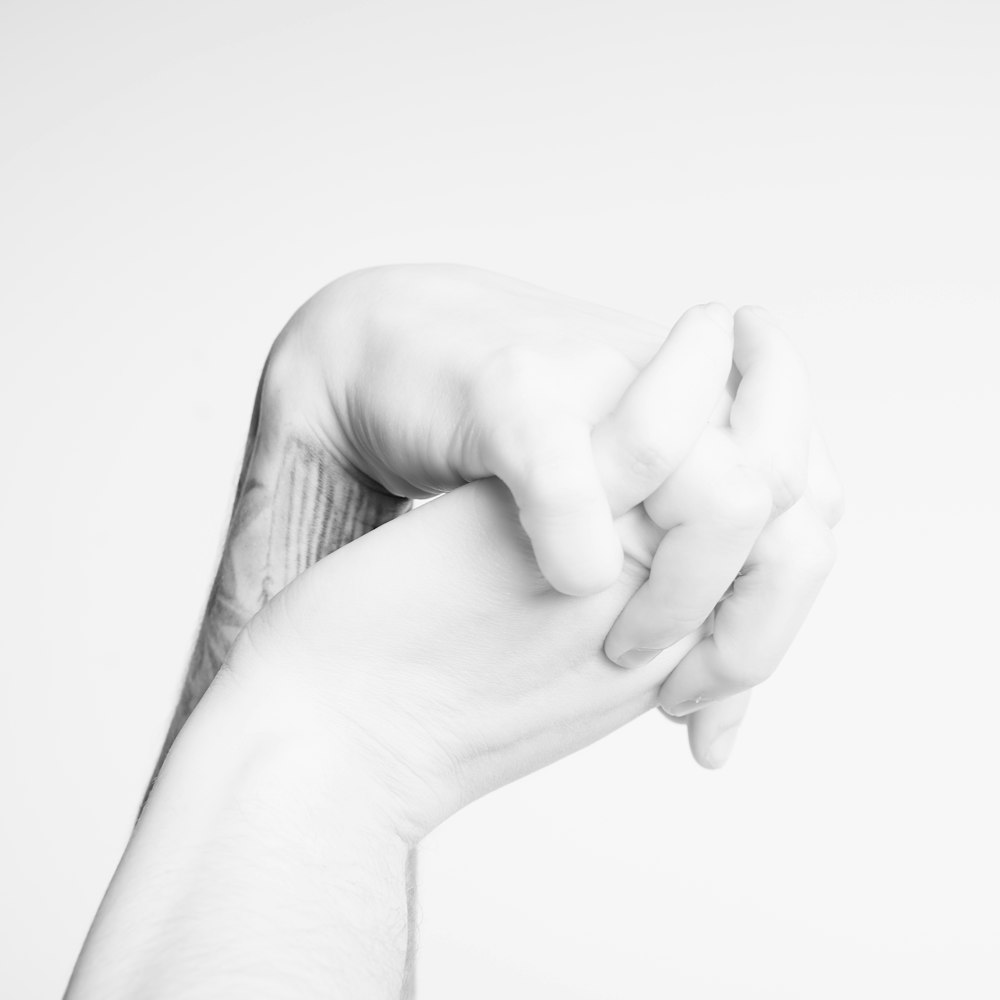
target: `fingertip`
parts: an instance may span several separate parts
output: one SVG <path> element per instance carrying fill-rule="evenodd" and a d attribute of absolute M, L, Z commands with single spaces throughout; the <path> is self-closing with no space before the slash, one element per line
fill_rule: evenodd
<path fill-rule="evenodd" d="M 720 345 L 731 345 L 734 340 L 734 316 L 732 311 L 721 302 L 714 301 L 696 305 L 686 310 L 672 330 L 670 337 L 679 337 L 681 328 L 695 334 L 701 341 L 708 335 L 713 343 L 712 332 L 721 336 Z"/>
<path fill-rule="evenodd" d="M 721 303 L 716 301 L 705 303 L 698 307 L 706 317 L 727 333 L 732 331 L 734 323 L 734 316 L 732 312 L 728 307 Z"/>
<path fill-rule="evenodd" d="M 624 567 L 624 554 L 620 542 L 615 537 L 591 544 L 590 548 L 578 545 L 554 546 L 543 543 L 536 545 L 536 557 L 543 575 L 553 588 L 564 595 L 576 597 L 588 597 L 604 591 L 618 580 Z"/>
<path fill-rule="evenodd" d="M 730 726 L 714 736 L 705 746 L 701 744 L 693 727 L 689 727 L 692 753 L 695 759 L 704 769 L 717 770 L 725 766 L 732 754 L 739 732 L 739 724 Z"/>
<path fill-rule="evenodd" d="M 689 744 L 693 757 L 700 766 L 710 770 L 716 770 L 724 766 L 731 757 L 740 729 L 748 710 L 752 693 L 748 690 L 722 699 L 708 705 L 701 711 L 688 717 Z"/>
<path fill-rule="evenodd" d="M 739 307 L 734 314 L 734 322 L 738 322 L 742 320 L 754 319 L 774 324 L 774 321 L 768 310 L 761 306 L 754 304 L 746 304 Z"/>
<path fill-rule="evenodd" d="M 629 670 L 637 669 L 650 663 L 663 652 L 663 648 L 657 647 L 638 647 L 626 649 L 618 648 L 613 655 L 607 653 L 606 647 L 606 654 L 614 663 L 623 668 Z"/>
<path fill-rule="evenodd" d="M 656 705 L 657 709 L 662 718 L 676 725 L 687 727 L 689 721 L 687 717 L 678 718 L 671 715 L 664 710 L 662 706 Z"/>

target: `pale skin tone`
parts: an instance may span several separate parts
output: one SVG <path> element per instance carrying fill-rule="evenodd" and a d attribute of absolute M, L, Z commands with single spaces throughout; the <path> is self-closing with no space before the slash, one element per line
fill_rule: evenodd
<path fill-rule="evenodd" d="M 263 384 L 225 553 L 171 739 L 227 656 L 225 671 L 177 740 L 92 930 L 70 989 L 70 996 L 298 996 L 400 996 L 408 964 L 407 859 L 422 836 L 467 801 L 602 736 L 655 704 L 685 714 L 696 760 L 717 767 L 716 746 L 743 718 L 747 690 L 777 664 L 830 564 L 829 528 L 840 507 L 839 490 L 811 424 L 791 352 L 765 316 L 704 307 L 685 314 L 665 343 L 662 328 L 468 268 L 370 271 L 343 279 L 301 309 L 275 346 Z M 405 508 L 397 496 L 421 496 L 493 474 L 503 478 L 462 488 L 305 568 Z M 745 571 L 715 615 L 715 636 L 697 634 L 742 567 Z M 737 373 L 731 417 L 724 387 L 735 357 Z M 748 666 L 731 655 L 737 645 L 749 650 Z"/>

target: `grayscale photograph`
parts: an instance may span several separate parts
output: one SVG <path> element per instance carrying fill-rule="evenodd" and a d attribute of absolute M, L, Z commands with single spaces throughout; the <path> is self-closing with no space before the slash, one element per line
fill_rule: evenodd
<path fill-rule="evenodd" d="M 843 3 L 619 0 L 176 0 L 0 0 L 0 423 L 3 445 L 4 623 L 0 631 L 0 999 L 42 1000 L 1000 1000 L 1000 657 L 995 639 L 1000 555 L 1000 5 L 984 0 Z"/>

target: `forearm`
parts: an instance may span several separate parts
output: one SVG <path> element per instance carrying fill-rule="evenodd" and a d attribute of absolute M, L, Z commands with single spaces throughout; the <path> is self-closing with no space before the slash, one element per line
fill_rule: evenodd
<path fill-rule="evenodd" d="M 395 830 L 390 802 L 379 800 L 379 784 L 346 736 L 311 725 L 304 708 L 272 690 L 261 698 L 245 680 L 226 669 L 186 726 L 162 771 L 94 923 L 68 991 L 68 1000 L 251 997 L 307 999 L 313 997 L 398 998 L 402 989 L 407 948 L 406 845 Z"/>
<path fill-rule="evenodd" d="M 220 668 L 240 631 L 268 600 L 315 561 L 408 509 L 409 501 L 388 494 L 348 470 L 338 456 L 297 423 L 294 374 L 285 369 L 275 372 L 276 358 L 272 352 L 258 388 L 226 542 L 181 693 L 154 775 L 157 773 L 170 746 Z"/>

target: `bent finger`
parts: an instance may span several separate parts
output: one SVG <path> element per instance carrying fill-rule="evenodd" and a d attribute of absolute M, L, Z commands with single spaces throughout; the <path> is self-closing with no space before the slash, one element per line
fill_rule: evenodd
<path fill-rule="evenodd" d="M 770 523 L 760 536 L 743 573 L 735 581 L 732 594 L 723 601 L 716 611 L 713 634 L 698 644 L 678 665 L 660 689 L 659 703 L 669 715 L 685 716 L 707 704 L 751 688 L 770 676 L 786 652 L 802 624 L 832 566 L 835 550 L 831 530 L 803 501 Z"/>
<path fill-rule="evenodd" d="M 623 667 L 640 666 L 703 623 L 739 573 L 771 511 L 771 495 L 757 475 L 739 464 L 738 455 L 726 432 L 709 429 L 678 471 L 645 502 L 645 510 L 654 523 L 668 530 L 653 555 L 649 577 L 629 601 L 610 630 L 605 643 L 606 656 Z"/>
<path fill-rule="evenodd" d="M 555 589 L 572 596 L 582 596 L 602 591 L 620 575 L 623 561 L 622 548 L 594 460 L 588 425 L 542 415 L 502 426 L 488 445 L 490 471 L 505 482 L 518 506 L 521 524 L 530 539 L 540 571 Z"/>
<path fill-rule="evenodd" d="M 730 422 L 737 439 L 747 448 L 772 492 L 775 510 L 779 513 L 789 509 L 803 494 L 806 484 L 812 418 L 809 388 L 802 360 L 788 339 L 765 310 L 751 305 L 739 308 L 734 317 L 734 363 L 742 375 L 731 410 Z"/>
<path fill-rule="evenodd" d="M 678 467 L 698 439 L 711 418 L 729 377 L 733 355 L 732 316 L 725 307 L 715 303 L 691 308 L 676 323 L 661 347 L 624 393 L 616 408 L 593 431 L 593 446 L 598 468 L 614 516 L 620 515 L 646 498 Z"/>
<path fill-rule="evenodd" d="M 835 527 L 843 516 L 845 504 L 844 490 L 834 465 L 824 438 L 818 429 L 814 428 L 810 442 L 808 470 L 805 497 L 830 528 Z"/>
<path fill-rule="evenodd" d="M 707 704 L 703 709 L 687 717 L 689 746 L 693 757 L 701 766 L 711 769 L 717 769 L 723 766 L 731 756 L 741 725 L 748 711 L 753 691 L 748 690 L 719 701 Z"/>

